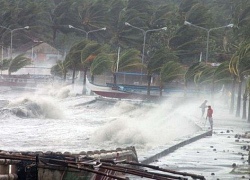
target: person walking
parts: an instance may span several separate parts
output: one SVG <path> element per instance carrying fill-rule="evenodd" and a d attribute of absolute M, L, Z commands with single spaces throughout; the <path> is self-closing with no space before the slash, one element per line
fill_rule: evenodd
<path fill-rule="evenodd" d="M 213 129 L 213 116 L 212 118 L 213 112 L 213 108 L 212 110 L 211 106 L 208 106 L 206 120 L 208 118 L 210 125 L 212 131 Z"/>
<path fill-rule="evenodd" d="M 200 106 L 202 112 L 201 117 L 202 118 L 204 116 L 206 107 L 208 106 L 205 104 L 209 101 L 205 100 Z"/>

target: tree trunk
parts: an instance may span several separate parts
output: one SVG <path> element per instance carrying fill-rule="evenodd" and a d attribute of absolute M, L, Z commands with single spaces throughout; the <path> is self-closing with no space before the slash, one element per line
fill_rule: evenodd
<path fill-rule="evenodd" d="M 63 79 L 65 83 L 66 81 L 66 76 L 67 78 L 66 74 L 67 76 L 66 70 L 63 74 Z"/>
<path fill-rule="evenodd" d="M 113 73 L 113 82 L 115 86 L 117 83 L 117 78 L 115 73 Z"/>
<path fill-rule="evenodd" d="M 84 68 L 83 71 L 84 72 L 83 77 L 83 85 L 82 94 L 87 94 L 86 84 L 87 72 L 87 68 Z"/>
<path fill-rule="evenodd" d="M 248 122 L 250 122 L 250 91 L 248 95 L 249 96 L 248 101 Z"/>
<path fill-rule="evenodd" d="M 162 97 L 162 95 L 163 85 L 161 84 L 159 88 L 160 92 L 160 97 Z"/>
<path fill-rule="evenodd" d="M 236 78 L 235 76 L 232 84 L 231 95 L 230 109 L 230 113 L 232 114 L 234 110 L 235 95 L 235 90 L 236 82 Z"/>
<path fill-rule="evenodd" d="M 91 82 L 94 83 L 94 75 L 91 75 Z"/>
<path fill-rule="evenodd" d="M 244 93 L 243 98 L 243 112 L 242 119 L 246 119 L 246 111 L 247 105 L 246 107 L 247 101 L 247 95 L 248 94 Z"/>
<path fill-rule="evenodd" d="M 147 82 L 148 80 L 147 89 L 147 96 L 149 97 L 150 96 L 150 92 L 151 80 L 151 75 L 147 75 Z"/>
<path fill-rule="evenodd" d="M 241 103 L 241 96 L 242 92 L 241 94 L 242 88 L 242 82 L 240 79 L 238 90 L 237 105 L 236 113 L 236 117 L 240 117 Z"/>
<path fill-rule="evenodd" d="M 74 64 L 73 70 L 72 79 L 72 84 L 74 84 L 75 77 L 75 73 L 76 69 Z"/>
<path fill-rule="evenodd" d="M 84 87 L 86 84 L 87 72 L 87 68 L 84 68 L 83 82 Z"/>

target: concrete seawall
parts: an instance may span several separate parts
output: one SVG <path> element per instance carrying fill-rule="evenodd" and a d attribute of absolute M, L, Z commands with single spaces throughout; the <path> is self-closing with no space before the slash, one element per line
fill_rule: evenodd
<path fill-rule="evenodd" d="M 212 131 L 205 131 L 207 132 L 202 132 L 191 137 L 192 138 L 187 138 L 176 143 L 177 144 L 172 145 L 169 147 L 168 147 L 164 150 L 163 150 L 160 152 L 141 161 L 141 163 L 145 164 L 149 164 L 169 154 L 173 152 L 179 148 L 189 144 L 193 142 L 198 140 L 207 136 L 211 136 L 212 135 Z"/>

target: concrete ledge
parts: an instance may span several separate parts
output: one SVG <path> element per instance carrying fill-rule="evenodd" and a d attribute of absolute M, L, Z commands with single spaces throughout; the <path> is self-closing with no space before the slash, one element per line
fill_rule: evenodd
<path fill-rule="evenodd" d="M 149 164 L 173 152 L 179 148 L 198 140 L 207 136 L 212 136 L 212 131 L 210 131 L 212 130 L 208 131 L 193 137 L 183 141 L 166 149 L 161 152 L 154 155 L 140 162 L 143 164 Z"/>

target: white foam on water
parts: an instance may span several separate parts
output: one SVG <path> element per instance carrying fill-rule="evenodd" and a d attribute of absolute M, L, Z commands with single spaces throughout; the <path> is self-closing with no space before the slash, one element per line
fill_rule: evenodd
<path fill-rule="evenodd" d="M 78 153 L 82 151 L 106 149 L 115 149 L 119 147 L 135 146 L 141 152 L 159 146 L 164 145 L 177 138 L 192 134 L 199 130 L 193 120 L 195 116 L 200 116 L 200 111 L 199 106 L 203 99 L 199 101 L 190 101 L 182 102 L 176 97 L 167 100 L 160 104 L 147 103 L 143 104 L 136 102 L 130 102 L 120 101 L 116 103 L 105 101 L 100 101 L 92 102 L 96 98 L 93 96 L 80 96 L 71 89 L 67 87 L 59 87 L 55 89 L 47 90 L 47 96 L 44 92 L 30 93 L 27 97 L 27 93 L 9 93 L 0 95 L 1 98 L 10 101 L 8 108 L 20 107 L 28 109 L 30 104 L 37 106 L 42 110 L 41 116 L 19 117 L 11 115 L 7 117 L 4 111 L 5 118 L 1 120 L 0 145 L 0 149 L 6 150 L 49 151 L 74 152 Z M 59 96 L 56 94 L 64 94 L 65 92 L 67 96 Z M 70 89 L 69 93 L 67 89 Z"/>
<path fill-rule="evenodd" d="M 23 96 L 19 98 L 13 99 L 15 100 L 10 100 L 8 106 L 7 104 L 6 108 L 11 110 L 10 111 L 18 116 L 30 118 L 44 118 L 59 119 L 63 117 L 63 112 L 57 104 L 56 106 L 57 102 L 52 98 L 43 96 L 43 97 L 35 95 L 34 96 L 28 95 L 30 96 Z"/>
<path fill-rule="evenodd" d="M 95 143 L 113 142 L 118 146 L 129 146 L 133 145 L 138 149 L 143 149 L 145 150 L 156 146 L 160 146 L 166 144 L 175 139 L 189 135 L 190 135 L 200 130 L 197 126 L 191 119 L 192 112 L 195 107 L 188 102 L 181 104 L 177 105 L 179 99 L 173 98 L 175 99 L 170 99 L 160 104 L 151 104 L 144 106 L 140 106 L 134 105 L 127 103 L 118 103 L 108 111 L 109 116 L 117 117 L 103 126 L 99 127 L 91 140 Z"/>

